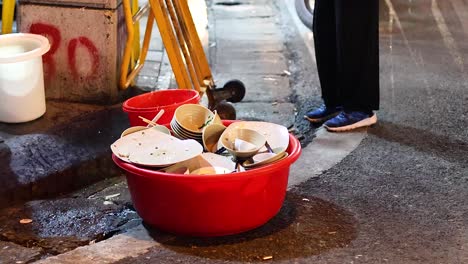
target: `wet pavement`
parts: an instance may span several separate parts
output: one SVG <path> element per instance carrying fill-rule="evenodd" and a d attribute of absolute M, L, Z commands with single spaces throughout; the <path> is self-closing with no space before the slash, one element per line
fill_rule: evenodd
<path fill-rule="evenodd" d="M 52 199 L 42 200 L 34 200 L 26 203 L 0 209 L 0 241 L 9 241 L 0 243 L 1 254 L 0 263 L 15 263 L 20 260 L 24 263 L 67 252 L 81 246 L 97 243 L 142 223 L 141 220 L 134 210 L 124 178 L 118 177 L 105 180 L 89 186 L 78 191 Z"/>
<path fill-rule="evenodd" d="M 120 229 L 117 229 L 133 218 L 138 218 L 135 212 L 125 208 L 121 205 L 111 204 L 105 204 L 101 201 L 92 199 L 82 198 L 61 198 L 63 199 L 45 200 L 38 200 L 26 203 L 22 208 L 8 208 L 0 211 L 0 222 L 2 223 L 0 236 L 1 240 L 8 241 L 30 248 L 41 248 L 43 254 L 50 255 L 57 255 L 71 250 L 79 246 L 88 245 L 90 241 L 97 242 L 111 236 Z M 20 223 L 21 219 L 31 219 L 32 223 Z"/>
<path fill-rule="evenodd" d="M 368 137 L 349 155 L 340 163 L 322 174 L 318 179 L 304 183 L 291 191 L 303 194 L 310 194 L 345 208 L 351 212 L 359 224 L 358 235 L 346 249 L 336 250 L 308 260 L 314 263 L 466 263 L 468 259 L 467 249 L 468 245 L 467 199 L 468 175 L 468 134 L 466 129 L 468 120 L 467 46 L 468 4 L 463 1 L 386 1 L 380 1 L 380 41 L 381 109 L 378 113 L 379 123 L 368 131 Z"/>
<path fill-rule="evenodd" d="M 289 173 L 295 184 L 290 188 L 281 212 L 264 226 L 243 234 L 218 238 L 189 238 L 172 235 L 141 225 L 138 217 L 133 214 L 131 201 L 122 178 L 97 184 L 90 188 L 49 201 L 34 201 L 15 207 L 1 209 L 0 240 L 13 242 L 17 244 L 0 244 L 4 251 L 19 246 L 17 255 L 24 254 L 24 258 L 0 259 L 6 263 L 35 260 L 59 253 L 55 258 L 44 259 L 42 263 L 105 263 L 239 263 L 268 261 L 282 263 L 468 263 L 468 75 L 468 2 L 461 0 L 380 0 L 380 41 L 381 109 L 378 113 L 379 123 L 367 131 L 367 135 L 357 147 L 339 163 L 324 171 L 313 171 L 319 165 L 304 154 Z M 241 119 L 274 121 L 289 126 L 293 124 L 297 133 L 301 136 L 304 149 L 320 136 L 315 127 L 302 119 L 304 112 L 321 102 L 315 66 L 295 29 L 285 5 L 288 1 L 259 1 L 255 4 L 240 0 L 238 5 L 218 5 L 210 1 L 210 38 L 217 44 L 210 47 L 210 59 L 215 75 L 220 83 L 231 78 L 244 79 L 249 89 L 245 100 L 235 106 Z M 254 52 L 258 67 L 235 67 L 249 62 L 246 52 Z M 240 28 L 251 26 L 248 32 L 231 31 L 237 34 L 227 40 L 229 25 L 236 25 Z M 57 220 L 49 216 L 61 214 L 63 208 L 78 208 L 75 215 L 71 214 Z M 17 219 L 29 217 L 37 221 L 24 228 Z M 40 209 L 42 216 L 32 218 L 31 207 Z M 65 226 L 76 218 L 76 229 Z M 74 237 L 57 246 L 56 242 L 69 236 Z M 254 35 L 258 29 L 263 35 Z M 96 216 L 88 219 L 83 215 Z M 85 221 L 93 224 L 86 226 Z"/>
<path fill-rule="evenodd" d="M 331 249 L 344 247 L 352 241 L 357 235 L 357 223 L 352 215 L 342 208 L 323 200 L 310 196 L 300 196 L 290 193 L 286 198 L 282 210 L 271 220 L 263 226 L 254 230 L 240 234 L 216 238 L 200 238 L 180 237 L 158 231 L 148 227 L 151 236 L 163 246 L 156 251 L 166 251 L 188 256 L 185 261 L 190 262 L 194 259 L 206 258 L 212 260 L 249 262 L 262 261 L 264 257 L 273 256 L 275 260 L 288 260 L 318 255 Z M 141 263 L 149 256 L 155 256 L 155 252 L 149 252 L 140 256 L 134 261 Z M 168 258 L 164 261 L 170 262 L 174 258 Z M 128 263 L 124 258 L 121 263 Z"/>
<path fill-rule="evenodd" d="M 381 9 L 381 45 L 382 99 L 382 112 L 386 121 L 407 126 L 446 137 L 455 140 L 467 141 L 468 133 L 465 128 L 468 124 L 468 95 L 467 91 L 468 83 L 467 73 L 468 67 L 468 45 L 466 41 L 468 34 L 466 30 L 468 9 L 467 4 L 462 1 L 417 1 L 412 4 L 387 1 L 382 2 Z M 394 12 L 385 12 L 385 10 L 394 10 Z"/>

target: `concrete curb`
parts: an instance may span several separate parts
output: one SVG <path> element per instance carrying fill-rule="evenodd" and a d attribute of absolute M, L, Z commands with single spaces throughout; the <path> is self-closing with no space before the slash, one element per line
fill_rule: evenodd
<path fill-rule="evenodd" d="M 311 143 L 304 148 L 301 156 L 297 162 L 292 165 L 288 186 L 289 189 L 302 183 L 310 179 L 318 176 L 325 171 L 331 168 L 352 152 L 361 142 L 365 138 L 367 134 L 365 130 L 361 130 L 345 133 L 332 133 L 328 132 L 323 127 L 316 131 L 316 136 Z"/>
<path fill-rule="evenodd" d="M 103 179 L 116 176 L 120 173 L 115 167 L 111 159 L 109 145 L 118 138 L 121 131 L 129 125 L 126 116 L 118 105 L 110 107 L 67 103 L 47 102 L 48 109 L 46 114 L 38 120 L 22 124 L 0 124 L 1 135 L 4 142 L 0 144 L 0 156 L 5 166 L 0 166 L 0 176 L 3 183 L 0 187 L 0 208 L 16 202 L 48 197 L 77 189 Z"/>
<path fill-rule="evenodd" d="M 135 257 L 144 253 L 149 249 L 149 248 L 160 245 L 152 239 L 144 227 L 141 225 L 127 231 L 126 233 L 115 236 L 107 240 L 87 246 L 77 248 L 73 250 L 63 254 L 45 259 L 33 263 L 44 264 L 50 264 L 55 263 L 59 264 L 68 263 L 93 264 L 98 263 L 112 263 L 128 257 Z"/>

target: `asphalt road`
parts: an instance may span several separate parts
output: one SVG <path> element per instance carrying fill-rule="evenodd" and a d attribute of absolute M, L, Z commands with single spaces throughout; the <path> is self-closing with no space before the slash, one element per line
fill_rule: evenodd
<path fill-rule="evenodd" d="M 355 150 L 341 162 L 318 177 L 298 186 L 293 192 L 325 200 L 351 214 L 355 222 L 356 237 L 344 248 L 337 248 L 310 258 L 310 263 L 468 263 L 468 258 L 468 142 L 468 95 L 467 68 L 468 64 L 467 25 L 468 5 L 461 1 L 386 1 L 380 1 L 380 52 L 381 108 L 378 113 L 379 123 L 368 130 L 368 135 Z"/>

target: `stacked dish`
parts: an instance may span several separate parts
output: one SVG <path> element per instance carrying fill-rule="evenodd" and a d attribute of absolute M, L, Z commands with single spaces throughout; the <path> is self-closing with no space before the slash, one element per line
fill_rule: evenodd
<path fill-rule="evenodd" d="M 211 124 L 216 123 L 220 124 L 221 120 L 217 113 L 212 111 L 205 107 L 201 105 L 197 104 L 188 104 L 180 106 L 176 110 L 174 116 L 170 124 L 172 130 L 175 136 L 180 139 L 193 139 L 203 145 L 203 131 L 205 127 Z"/>

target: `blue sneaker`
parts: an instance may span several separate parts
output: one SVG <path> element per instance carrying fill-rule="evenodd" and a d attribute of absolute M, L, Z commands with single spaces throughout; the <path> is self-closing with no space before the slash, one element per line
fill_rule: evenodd
<path fill-rule="evenodd" d="M 336 116 L 342 111 L 342 107 L 328 107 L 324 105 L 326 104 L 322 104 L 321 106 L 317 108 L 306 113 L 307 114 L 303 117 L 313 123 L 318 123 L 323 122 Z"/>
<path fill-rule="evenodd" d="M 329 131 L 337 132 L 346 131 L 362 127 L 366 127 L 375 124 L 377 121 L 377 117 L 375 113 L 369 113 L 357 111 L 349 112 L 342 111 L 340 114 L 324 123 L 324 127 Z"/>

